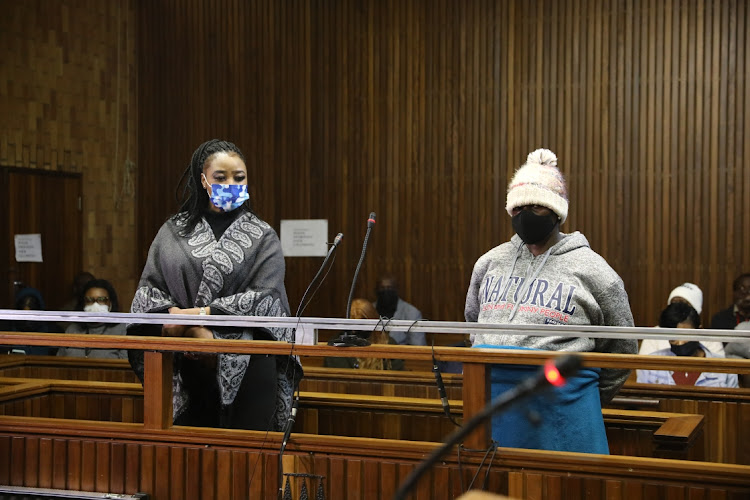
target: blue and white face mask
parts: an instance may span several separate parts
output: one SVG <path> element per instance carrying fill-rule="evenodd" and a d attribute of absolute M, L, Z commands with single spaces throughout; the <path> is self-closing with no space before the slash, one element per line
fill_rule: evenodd
<path fill-rule="evenodd" d="M 246 184 L 210 184 L 211 188 L 209 193 L 209 198 L 215 207 L 224 212 L 229 212 L 236 209 L 249 199 L 249 196 Z"/>

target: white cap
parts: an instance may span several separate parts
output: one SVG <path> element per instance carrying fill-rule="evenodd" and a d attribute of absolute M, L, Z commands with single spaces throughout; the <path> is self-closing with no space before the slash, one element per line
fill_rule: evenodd
<path fill-rule="evenodd" d="M 669 305 L 675 297 L 680 297 L 687 301 L 696 311 L 700 315 L 702 311 L 703 293 L 701 289 L 695 284 L 687 282 L 673 289 L 668 298 L 667 305 Z"/>

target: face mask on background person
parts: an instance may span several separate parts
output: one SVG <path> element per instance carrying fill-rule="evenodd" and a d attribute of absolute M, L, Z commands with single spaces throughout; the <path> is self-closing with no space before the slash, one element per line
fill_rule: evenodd
<path fill-rule="evenodd" d="M 399 298 L 397 290 L 392 288 L 385 288 L 376 292 L 377 298 L 377 311 L 382 316 L 390 318 L 395 314 Z"/>
<path fill-rule="evenodd" d="M 557 214 L 553 213 L 546 215 L 537 215 L 531 210 L 522 210 L 512 217 L 512 227 L 525 244 L 535 244 L 542 241 L 549 236 L 558 220 Z"/>
<path fill-rule="evenodd" d="M 670 348 L 673 353 L 677 356 L 692 356 L 696 352 L 699 347 L 699 341 L 689 341 L 681 345 L 670 344 Z"/>
<path fill-rule="evenodd" d="M 240 207 L 243 203 L 249 199 L 249 196 L 246 184 L 210 184 L 210 190 L 206 190 L 213 205 L 223 212 L 230 212 Z M 208 182 L 204 175 L 204 179 Z"/>
<path fill-rule="evenodd" d="M 110 312 L 110 306 L 106 304 L 100 304 L 96 302 L 92 304 L 88 304 L 84 306 L 84 312 L 97 313 L 106 313 Z"/>

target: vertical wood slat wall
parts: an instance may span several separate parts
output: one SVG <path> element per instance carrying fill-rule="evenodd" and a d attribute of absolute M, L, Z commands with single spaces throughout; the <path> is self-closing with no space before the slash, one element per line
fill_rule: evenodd
<path fill-rule="evenodd" d="M 0 481 L 5 485 L 120 493 L 147 492 L 153 500 L 278 499 L 278 456 L 272 450 L 222 445 L 198 446 L 181 443 L 95 438 L 87 439 L 76 436 L 31 435 L 0 435 L 0 455 L 11 459 L 0 462 Z M 698 480 L 686 470 L 632 458 L 635 472 L 651 467 L 662 471 L 665 476 L 657 479 L 647 470 L 645 476 L 614 470 L 611 464 L 581 465 L 581 470 L 571 470 L 568 465 L 541 460 L 537 463 L 513 457 L 479 463 L 479 459 L 464 455 L 462 466 L 451 460 L 428 469 L 413 491 L 413 499 L 431 499 L 458 498 L 473 480 L 475 490 L 485 484 L 488 491 L 516 498 L 545 498 L 609 500 L 669 498 L 680 499 L 703 498 L 737 500 L 747 498 L 748 488 L 737 476 L 725 485 L 714 477 Z M 343 451 L 335 453 L 290 453 L 285 456 L 284 469 L 323 476 L 324 496 L 328 499 L 386 499 L 392 497 L 414 467 L 414 463 L 408 459 L 387 458 Z M 293 498 L 299 498 L 300 480 L 293 480 Z M 314 495 L 317 481 L 307 481 L 309 495 Z"/>
<path fill-rule="evenodd" d="M 136 23 L 136 2 L 128 0 L 113 2 L 81 1 L 3 0 L 0 24 L 0 166 L 80 175 L 82 179 L 82 208 L 83 234 L 66 233 L 68 228 L 61 227 L 57 234 L 44 234 L 43 256 L 48 259 L 64 245 L 67 251 L 79 254 L 75 261 L 68 260 L 60 272 L 59 286 L 50 287 L 34 280 L 35 276 L 23 276 L 28 285 L 41 289 L 48 309 L 58 309 L 69 300 L 70 285 L 76 273 L 85 270 L 112 282 L 123 304 L 129 304 L 143 263 L 135 265 L 133 256 L 136 252 L 135 175 L 128 162 L 137 162 Z M 15 267 L 13 229 L 3 220 L 0 224 L 3 248 L 0 253 L 0 308 L 13 308 L 12 280 L 19 277 L 8 274 L 8 267 Z M 78 206 L 77 197 L 72 203 L 62 195 L 31 200 L 42 213 L 57 210 L 66 203 L 68 207 Z M 31 187 L 21 184 L 12 196 L 31 197 Z"/>
<path fill-rule="evenodd" d="M 177 207 L 170 194 L 197 144 L 214 136 L 236 141 L 248 160 L 258 213 L 278 229 L 280 219 L 326 218 L 330 237 L 343 231 L 345 239 L 332 270 L 306 315 L 342 316 L 370 210 L 379 215 L 355 295 L 370 297 L 378 274 L 393 271 L 401 280 L 402 295 L 431 319 L 460 320 L 473 263 L 482 253 L 511 237 L 512 229 L 504 208 L 506 183 L 531 150 L 542 146 L 555 151 L 570 187 L 570 213 L 564 231 L 580 230 L 624 279 L 637 324 L 654 325 L 671 288 L 685 281 L 695 282 L 705 290 L 704 321 L 731 302 L 731 282 L 738 273 L 750 270 L 750 183 L 748 172 L 750 130 L 744 120 L 750 111 L 748 7 L 745 1 L 550 0 L 528 1 L 272 1 L 216 0 L 210 4 L 177 0 L 139 3 L 139 130 L 138 231 L 141 266 L 156 229 Z M 321 259 L 288 258 L 286 282 L 293 311 Z"/>

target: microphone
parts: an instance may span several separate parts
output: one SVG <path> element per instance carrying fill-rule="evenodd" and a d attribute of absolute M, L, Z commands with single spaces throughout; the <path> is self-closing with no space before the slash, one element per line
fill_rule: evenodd
<path fill-rule="evenodd" d="M 338 233 L 334 239 L 333 243 L 316 274 L 305 291 L 295 314 L 296 318 L 300 316 L 309 303 L 305 305 L 305 300 L 312 287 L 318 279 L 329 260 L 343 239 L 343 233 Z"/>
<path fill-rule="evenodd" d="M 460 425 L 452 416 L 444 382 L 434 353 L 434 339 L 433 337 L 432 350 L 432 369 L 435 379 L 443 410 L 444 413 L 451 422 L 458 427 L 460 427 Z"/>
<path fill-rule="evenodd" d="M 350 320 L 350 314 L 351 304 L 359 272 L 365 257 L 370 233 L 376 222 L 376 216 L 375 212 L 371 212 L 367 221 L 367 228 L 360 258 L 356 267 L 353 279 L 348 298 L 345 318 Z M 363 346 L 370 345 L 370 341 L 350 332 L 344 332 L 335 338 L 328 341 L 328 345 L 340 347 Z"/>
<path fill-rule="evenodd" d="M 280 450 L 280 455 L 283 455 L 289 439 L 291 432 L 293 426 L 295 422 L 297 411 L 298 411 L 299 399 L 295 398 L 293 402 L 292 408 L 289 419 L 288 419 L 283 438 L 282 443 Z"/>
<path fill-rule="evenodd" d="M 291 434 L 292 428 L 295 422 L 297 412 L 299 403 L 299 399 L 295 398 L 292 403 L 292 407 L 289 418 L 286 425 L 280 449 L 278 461 L 278 477 L 279 491 L 278 498 L 281 499 L 283 494 L 283 455 Z"/>
<path fill-rule="evenodd" d="M 393 500 L 403 500 L 409 492 L 416 484 L 420 477 L 448 451 L 479 425 L 498 411 L 505 410 L 516 403 L 525 399 L 540 390 L 552 386 L 561 386 L 565 384 L 567 378 L 575 374 L 582 364 L 580 356 L 570 354 L 553 359 L 547 360 L 543 368 L 535 375 L 526 379 L 510 390 L 499 395 L 461 427 L 452 433 L 444 443 L 416 468 L 412 471 L 394 495 Z"/>
<path fill-rule="evenodd" d="M 279 475 L 278 473 L 279 493 L 279 498 L 281 498 L 282 487 L 283 483 L 283 455 L 292 431 L 299 405 L 299 393 L 294 397 L 294 393 L 299 387 L 295 387 L 293 391 L 293 400 L 289 418 L 286 425 L 279 453 L 278 463 Z M 303 295 L 295 315 L 299 319 L 302 313 L 309 303 L 305 303 L 308 294 L 318 279 L 341 242 L 343 238 L 343 233 L 338 233 L 333 242 L 316 274 L 308 286 Z M 312 295 L 317 291 L 327 275 L 327 273 L 320 281 Z M 292 337 L 292 351 L 294 347 L 295 339 Z M 311 295 L 310 301 L 313 299 Z"/>
<path fill-rule="evenodd" d="M 432 370 L 434 374 L 444 414 L 445 414 L 454 425 L 460 427 L 460 425 L 453 417 L 451 413 L 449 402 L 447 397 L 445 385 L 443 381 L 442 376 L 436 361 L 433 361 L 433 366 Z"/>

